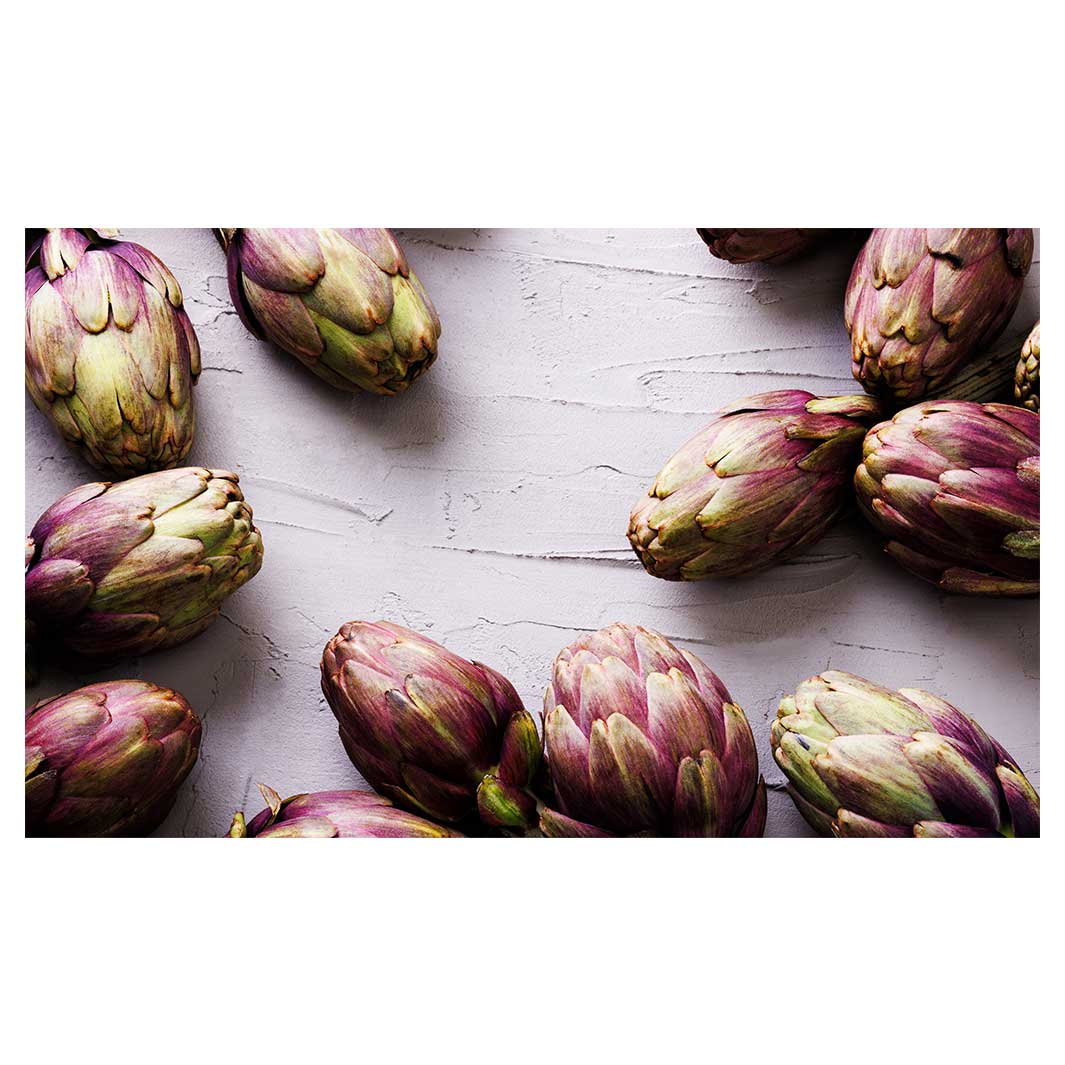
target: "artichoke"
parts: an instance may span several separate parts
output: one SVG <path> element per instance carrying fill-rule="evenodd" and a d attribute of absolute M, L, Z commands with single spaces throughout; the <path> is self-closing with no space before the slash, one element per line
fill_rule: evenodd
<path fill-rule="evenodd" d="M 789 779 L 789 791 L 799 811 L 819 834 L 845 837 L 934 837 L 1039 836 L 1039 797 L 1012 758 L 976 722 L 939 697 L 917 689 L 893 691 L 846 672 L 829 671 L 802 682 L 794 696 L 784 697 L 770 732 L 775 760 Z"/>
<path fill-rule="evenodd" d="M 1004 596 L 1036 594 L 1039 589 L 1039 415 L 1012 405 L 941 401 L 923 403 L 907 409 L 869 431 L 863 446 L 863 461 L 854 476 L 860 510 L 888 539 L 885 551 L 912 572 L 948 592 Z"/>
<path fill-rule="evenodd" d="M 118 484 L 101 482 L 82 485 L 53 504 L 38 520 L 30 535 L 33 553 L 25 578 L 26 615 L 35 633 L 86 659 L 111 659 L 175 646 L 205 630 L 219 613 L 223 600 L 257 573 L 262 561 L 262 541 L 234 474 L 219 470 L 186 468 L 143 475 Z"/>
<path fill-rule="evenodd" d="M 799 553 L 821 536 L 849 503 L 851 480 L 866 429 L 880 414 L 878 402 L 870 396 L 817 397 L 806 391 L 788 390 L 752 396 L 719 411 L 712 422 L 687 442 L 663 467 L 646 497 L 638 502 L 631 513 L 628 538 L 646 571 L 668 580 L 693 580 L 750 573 Z"/>
<path fill-rule="evenodd" d="M 93 684 L 39 703 L 28 710 L 25 725 L 25 799 L 27 835 L 80 836 L 140 836 L 153 831 L 169 813 L 179 787 L 196 763 L 201 737 L 201 723 L 184 698 L 176 692 L 140 680 L 119 680 Z"/>
<path fill-rule="evenodd" d="M 1032 258 L 1034 238 L 1032 229 L 875 229 L 861 250 L 850 275 L 845 301 L 845 322 L 851 337 L 853 374 L 867 391 L 904 402 L 918 399 L 945 383 L 982 346 L 991 342 L 1003 330 L 1016 308 Z"/>
<path fill-rule="evenodd" d="M 546 755 L 559 810 L 541 811 L 541 829 L 546 836 L 760 836 L 764 829 L 766 813 L 765 785 L 759 774 L 755 745 L 748 721 L 719 678 L 694 656 L 672 645 L 664 636 L 640 627 L 618 623 L 578 639 L 558 654 L 544 699 Z"/>
<path fill-rule="evenodd" d="M 1037 322 L 1023 345 L 1015 371 L 1014 386 L 1014 395 L 1017 402 L 1032 411 L 1039 413 L 1040 349 L 1040 323 Z"/>
<path fill-rule="evenodd" d="M 268 806 L 246 825 L 243 813 L 235 814 L 228 835 L 235 838 L 252 837 L 356 838 L 361 837 L 400 838 L 436 838 L 457 837 L 461 834 L 396 807 L 387 799 L 367 790 L 340 790 L 296 795 L 284 800 L 271 788 L 260 784 L 259 788 Z"/>
<path fill-rule="evenodd" d="M 229 229 L 220 231 L 227 250 L 229 288 L 234 305 L 249 331 L 287 351 L 329 384 L 344 390 L 394 395 L 404 390 L 428 368 L 436 358 L 440 323 L 430 298 L 409 266 L 402 250 L 389 229 Z"/>
<path fill-rule="evenodd" d="M 473 814 L 492 827 L 521 828 L 535 821 L 536 801 L 530 788 L 540 763 L 540 744 L 535 725 L 509 681 L 491 668 L 462 658 L 428 638 L 391 622 L 347 622 L 326 646 L 321 663 L 322 690 L 338 722 L 340 736 L 350 759 L 373 788 L 403 807 L 441 822 L 457 822 Z"/>
<path fill-rule="evenodd" d="M 91 464 L 118 477 L 175 466 L 188 454 L 194 433 L 193 388 L 200 370 L 200 352 L 195 332 L 183 307 L 180 286 L 164 264 L 149 251 L 136 243 L 105 239 L 96 230 L 50 229 L 30 245 L 25 278 L 25 345 L 27 389 L 37 408 L 50 417 L 62 437 Z"/>
<path fill-rule="evenodd" d="M 698 228 L 697 232 L 715 256 L 733 263 L 762 262 L 784 262 L 803 254 L 822 238 L 825 229 L 724 229 Z"/>

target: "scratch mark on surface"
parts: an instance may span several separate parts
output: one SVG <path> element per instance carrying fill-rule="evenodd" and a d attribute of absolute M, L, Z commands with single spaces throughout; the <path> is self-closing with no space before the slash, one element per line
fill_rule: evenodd
<path fill-rule="evenodd" d="M 452 244 L 426 237 L 407 235 L 406 242 L 412 245 L 430 246 L 446 251 L 457 251 L 488 256 L 503 256 L 553 265 L 563 265 L 637 275 L 681 279 L 710 283 L 722 283 L 732 285 L 750 285 L 767 279 L 738 275 L 692 273 L 688 271 L 667 270 L 621 263 L 613 263 L 565 257 L 504 247 L 474 247 L 466 245 Z"/>
<path fill-rule="evenodd" d="M 253 474 L 243 474 L 247 481 L 272 485 L 282 488 L 294 495 L 326 503 L 362 517 L 374 524 L 382 523 L 393 511 L 392 507 L 382 510 L 372 511 L 361 505 L 335 496 L 313 490 L 301 485 Z"/>
<path fill-rule="evenodd" d="M 637 380 L 642 384 L 649 384 L 654 380 L 671 380 L 681 373 L 686 373 L 696 377 L 717 377 L 740 378 L 749 376 L 762 377 L 783 377 L 842 382 L 847 380 L 846 375 L 842 373 L 830 374 L 790 368 L 774 368 L 763 367 L 751 369 L 714 369 L 710 368 L 688 371 L 650 370 L 638 376 Z"/>
<path fill-rule="evenodd" d="M 441 550 L 476 555 L 545 561 L 574 561 L 604 563 L 629 567 L 639 567 L 639 562 L 635 557 L 626 558 L 630 553 L 629 548 L 605 549 L 595 552 L 525 552 L 475 547 L 463 547 L 447 544 L 427 544 L 426 547 L 432 550 Z"/>
<path fill-rule="evenodd" d="M 262 524 L 275 525 L 304 531 L 308 531 L 334 537 L 342 538 L 344 534 L 314 526 L 310 526 L 273 519 L 264 518 L 260 516 L 256 516 L 256 520 Z"/>
<path fill-rule="evenodd" d="M 596 631 L 597 626 L 590 626 L 586 627 L 545 622 L 529 619 L 519 619 L 512 621 L 498 621 L 479 615 L 476 622 L 496 628 L 510 628 L 518 626 L 530 626 L 538 628 L 543 628 L 571 633 L 590 633 Z M 447 634 L 450 636 L 456 633 L 471 631 L 477 628 L 478 624 L 471 624 L 447 630 Z"/>
<path fill-rule="evenodd" d="M 595 470 L 606 469 L 625 477 L 645 481 L 650 474 L 644 473 L 632 473 L 604 463 L 594 463 L 575 470 L 552 472 L 534 473 L 525 468 L 504 467 L 490 468 L 483 467 L 439 466 L 430 466 L 426 464 L 413 465 L 394 463 L 389 466 L 385 472 L 385 478 L 394 471 L 414 472 L 435 471 L 449 474 L 478 475 L 488 473 L 495 475 L 511 475 L 532 480 L 544 480 L 553 484 L 562 479 L 574 478 Z"/>
<path fill-rule="evenodd" d="M 312 618 L 298 607 L 292 605 L 289 609 L 298 615 L 314 628 L 322 632 L 327 632 L 331 631 L 328 627 L 324 626 L 319 622 Z"/>
<path fill-rule="evenodd" d="M 266 633 L 260 632 L 242 624 L 225 613 L 220 611 L 218 616 L 232 625 L 247 636 L 261 639 L 267 644 L 272 659 L 288 659 L 288 653 L 278 646 L 272 638 Z M 256 660 L 252 660 L 253 669 Z"/>
<path fill-rule="evenodd" d="M 658 365 L 676 363 L 687 363 L 702 360 L 724 361 L 730 358 L 754 355 L 780 355 L 820 351 L 828 352 L 836 350 L 834 345 L 816 344 L 794 345 L 786 345 L 731 349 L 723 351 L 700 351 L 691 353 L 665 356 L 657 356 L 652 359 L 644 358 L 628 361 L 612 362 L 607 366 L 595 367 L 597 373 L 617 368 L 647 367 L 649 362 Z M 808 376 L 804 371 L 797 376 Z"/>
<path fill-rule="evenodd" d="M 569 633 L 588 633 L 597 631 L 603 625 L 595 624 L 586 626 L 559 624 L 524 618 L 508 621 L 497 620 L 478 615 L 477 622 L 496 628 L 511 628 L 519 626 L 528 626 L 563 631 Z M 720 647 L 720 641 L 684 634 L 664 632 L 661 634 L 671 641 L 705 647 Z M 478 625 L 468 625 L 447 630 L 448 635 L 474 629 Z"/>
<path fill-rule="evenodd" d="M 842 647 L 885 653 L 906 655 L 938 660 L 942 658 L 942 652 L 928 653 L 921 651 L 861 644 L 862 643 L 851 643 L 832 639 L 832 645 Z"/>

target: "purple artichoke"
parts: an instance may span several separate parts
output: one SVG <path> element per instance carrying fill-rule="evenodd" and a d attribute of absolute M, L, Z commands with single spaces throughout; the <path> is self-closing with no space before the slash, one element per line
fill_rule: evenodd
<path fill-rule="evenodd" d="M 853 374 L 867 391 L 904 402 L 919 399 L 929 390 L 941 387 L 978 349 L 994 340 L 1007 324 L 1017 306 L 1032 258 L 1034 238 L 1032 229 L 875 229 L 856 259 L 845 298 L 845 319 L 852 343 Z"/>
<path fill-rule="evenodd" d="M 338 721 L 340 736 L 353 763 L 371 785 L 399 805 L 438 821 L 455 822 L 474 814 L 493 827 L 520 828 L 534 822 L 536 801 L 529 789 L 540 763 L 540 744 L 533 721 L 509 681 L 491 668 L 462 658 L 427 637 L 388 622 L 355 622 L 346 623 L 326 646 L 321 663 L 322 690 Z"/>
<path fill-rule="evenodd" d="M 829 671 L 802 682 L 795 695 L 783 698 L 770 733 L 775 759 L 788 778 L 793 801 L 810 825 L 822 835 L 892 837 L 1039 836 L 1039 797 L 1009 754 L 973 720 L 935 695 L 914 688 L 891 691 L 847 672 Z"/>
<path fill-rule="evenodd" d="M 429 368 L 436 357 L 441 324 L 432 303 L 391 232 L 386 229 L 323 228 L 319 229 L 232 229 L 220 231 L 227 250 L 229 286 L 233 303 L 249 331 L 290 353 L 330 385 L 349 391 L 363 390 L 384 395 L 400 393 Z"/>
<path fill-rule="evenodd" d="M 284 800 L 272 789 L 260 783 L 259 788 L 268 806 L 246 825 L 243 813 L 236 813 L 228 835 L 232 837 L 293 838 L 437 838 L 460 837 L 461 834 L 394 806 L 388 799 L 366 790 L 343 790 L 301 794 Z"/>
<path fill-rule="evenodd" d="M 25 578 L 26 615 L 34 633 L 81 657 L 104 660 L 172 647 L 202 632 L 216 618 L 226 597 L 258 573 L 262 560 L 262 542 L 234 474 L 218 470 L 186 468 L 143 475 L 118 484 L 100 482 L 83 485 L 55 502 L 38 520 L 30 536 L 33 553 Z"/>
<path fill-rule="evenodd" d="M 866 428 L 881 415 L 877 401 L 868 396 L 817 397 L 806 391 L 790 390 L 755 395 L 723 409 L 667 462 L 648 493 L 632 510 L 627 537 L 648 573 L 670 580 L 696 580 L 750 573 L 796 555 L 822 536 L 850 502 L 850 484 Z"/>
<path fill-rule="evenodd" d="M 1040 323 L 1037 322 L 1023 345 L 1015 370 L 1014 383 L 1014 395 L 1016 402 L 1035 413 L 1039 413 L 1040 363 Z"/>
<path fill-rule="evenodd" d="M 1036 594 L 1039 589 L 1039 414 L 1012 405 L 941 401 L 912 406 L 874 427 L 865 438 L 863 459 L 854 479 L 860 509 L 872 524 L 889 538 L 885 551 L 912 572 L 948 592 L 1005 596 Z"/>
<path fill-rule="evenodd" d="M 697 232 L 715 256 L 733 263 L 762 262 L 784 262 L 802 255 L 821 239 L 826 231 L 822 229 L 726 229 L 698 228 Z"/>
<path fill-rule="evenodd" d="M 119 477 L 176 466 L 189 451 L 194 435 L 193 388 L 200 370 L 200 352 L 195 332 L 183 307 L 180 286 L 164 264 L 140 244 L 102 238 L 97 230 L 49 229 L 29 247 L 25 280 L 25 345 L 27 389 L 36 406 L 52 420 L 62 437 L 90 463 Z"/>
<path fill-rule="evenodd" d="M 637 626 L 618 623 L 578 639 L 557 656 L 544 702 L 546 755 L 559 810 L 543 809 L 540 826 L 546 836 L 760 836 L 764 829 L 766 813 L 765 787 L 758 771 L 757 755 L 749 723 L 718 677 L 694 656 L 673 646 L 665 637 Z"/>
<path fill-rule="evenodd" d="M 90 685 L 36 704 L 28 710 L 25 723 L 26 791 L 26 835 L 81 836 L 136 836 L 148 834 L 164 820 L 173 805 L 178 789 L 196 762 L 201 736 L 200 722 L 185 699 L 175 692 L 141 680 L 116 680 Z"/>

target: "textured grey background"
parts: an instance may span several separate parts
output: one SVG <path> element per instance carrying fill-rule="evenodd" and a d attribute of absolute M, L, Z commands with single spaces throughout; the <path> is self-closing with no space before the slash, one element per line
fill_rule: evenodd
<path fill-rule="evenodd" d="M 46 673 L 28 696 L 34 700 L 104 677 L 142 677 L 181 690 L 204 719 L 202 756 L 159 835 L 220 836 L 235 809 L 259 810 L 258 780 L 285 794 L 358 784 L 317 683 L 323 643 L 345 620 L 389 618 L 507 673 L 535 713 L 554 654 L 578 634 L 620 619 L 655 628 L 706 660 L 749 714 L 770 792 L 768 836 L 809 835 L 784 792 L 769 750 L 768 727 L 780 695 L 822 668 L 845 668 L 890 686 L 923 686 L 958 704 L 998 737 L 1038 788 L 1038 602 L 950 598 L 894 567 L 858 518 L 848 519 L 803 557 L 747 580 L 677 586 L 645 575 L 624 539 L 630 507 L 669 455 L 721 404 L 752 393 L 792 386 L 832 395 L 853 389 L 841 299 L 855 247 L 842 242 L 796 264 L 733 266 L 712 258 L 693 230 L 398 230 L 410 261 L 435 301 L 443 323 L 440 359 L 408 394 L 391 399 L 335 393 L 288 356 L 249 336 L 230 305 L 222 252 L 208 230 L 122 230 L 160 255 L 178 278 L 202 347 L 204 370 L 196 391 L 198 429 L 189 463 L 236 470 L 265 542 L 261 574 L 229 600 L 213 629 L 187 645 L 93 675 Z M 53 499 L 97 475 L 67 450 L 26 399 L 26 528 Z M 1039 245 L 1013 328 L 1027 328 L 1039 314 Z"/>

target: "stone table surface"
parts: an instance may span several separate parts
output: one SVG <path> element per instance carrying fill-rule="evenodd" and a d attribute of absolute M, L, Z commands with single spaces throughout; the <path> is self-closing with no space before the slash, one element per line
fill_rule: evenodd
<path fill-rule="evenodd" d="M 406 395 L 395 398 L 343 394 L 320 382 L 291 357 L 250 336 L 230 305 L 222 253 L 209 230 L 122 230 L 160 256 L 178 278 L 202 347 L 203 371 L 196 392 L 198 435 L 187 462 L 237 471 L 266 545 L 261 574 L 228 600 L 216 625 L 189 644 L 89 676 L 47 670 L 27 697 L 34 700 L 107 677 L 141 677 L 180 690 L 198 711 L 205 725 L 201 756 L 159 836 L 220 836 L 236 809 L 258 812 L 260 780 L 284 794 L 358 785 L 319 687 L 318 662 L 326 640 L 348 619 L 391 619 L 503 671 L 536 714 L 554 655 L 577 635 L 620 619 L 654 628 L 704 659 L 721 676 L 752 722 L 769 791 L 768 836 L 810 835 L 784 790 L 769 748 L 769 726 L 781 695 L 826 667 L 850 670 L 887 685 L 927 687 L 979 719 L 1039 787 L 1038 601 L 950 598 L 895 567 L 858 516 L 845 520 L 803 556 L 744 580 L 677 585 L 646 576 L 624 538 L 629 510 L 668 456 L 720 406 L 749 394 L 788 387 L 832 395 L 853 390 L 841 299 L 856 246 L 844 239 L 795 264 L 733 266 L 712 257 L 693 230 L 397 230 L 398 236 L 444 323 L 439 360 Z M 26 398 L 26 528 L 58 496 L 98 476 L 68 450 Z M 1012 328 L 1025 331 L 1039 315 L 1039 245 Z"/>

